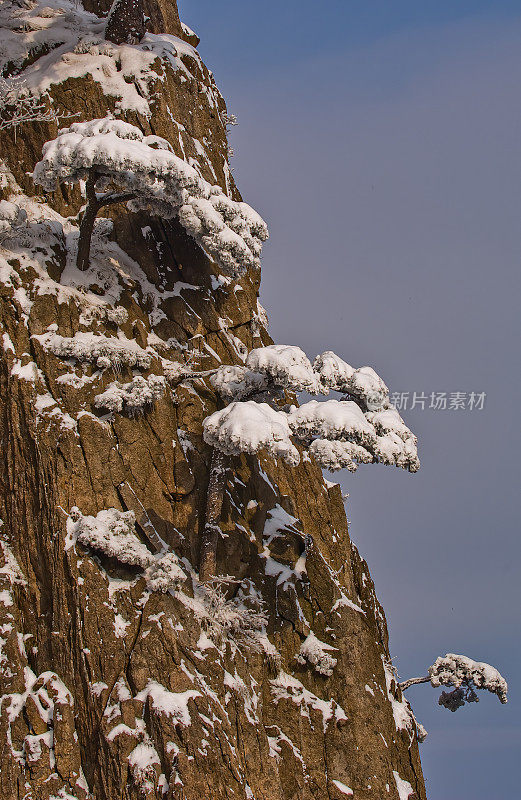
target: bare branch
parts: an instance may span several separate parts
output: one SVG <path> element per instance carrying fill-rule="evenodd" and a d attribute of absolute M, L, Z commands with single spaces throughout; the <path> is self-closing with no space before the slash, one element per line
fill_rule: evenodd
<path fill-rule="evenodd" d="M 430 676 L 422 677 L 412 678 L 398 684 L 402 692 L 409 688 L 410 686 L 418 684 L 426 683 L 430 682 Z"/>
<path fill-rule="evenodd" d="M 58 123 L 59 121 L 76 117 L 78 113 L 58 113 L 51 105 L 47 105 L 42 96 L 31 93 L 22 81 L 12 83 L 0 77 L 0 131 L 13 129 L 16 137 L 18 127 L 27 123 L 34 122 Z"/>

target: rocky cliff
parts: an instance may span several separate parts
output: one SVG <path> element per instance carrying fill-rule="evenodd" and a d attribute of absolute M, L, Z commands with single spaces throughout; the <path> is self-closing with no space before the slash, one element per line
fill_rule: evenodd
<path fill-rule="evenodd" d="M 49 195 L 37 190 L 30 175 L 46 141 L 56 136 L 56 122 L 43 120 L 0 131 L 2 197 L 10 214 L 0 240 L 0 427 L 2 443 L 0 469 L 0 796 L 6 800 L 75 800 L 236 798 L 268 800 L 425 798 L 414 721 L 391 667 L 385 618 L 366 566 L 350 540 L 339 486 L 325 484 L 320 469 L 309 459 L 292 468 L 267 457 L 232 457 L 228 467 L 217 562 L 226 583 L 202 585 L 198 580 L 200 537 L 204 522 L 211 452 L 202 437 L 202 421 L 219 403 L 207 380 L 184 380 L 179 364 L 203 371 L 221 364 L 241 364 L 251 348 L 270 342 L 265 315 L 257 300 L 261 273 L 253 268 L 242 279 L 227 279 L 179 223 L 114 205 L 96 222 L 88 271 L 75 268 L 81 191 L 64 187 Z M 12 2 L 3 1 L 0 52 L 4 77 L 51 101 L 64 125 L 114 115 L 169 141 L 174 152 L 234 200 L 241 199 L 228 167 L 226 107 L 211 74 L 192 45 L 198 40 L 181 24 L 174 1 L 147 0 L 148 31 L 139 43 L 118 45 L 104 40 L 106 1 L 90 0 L 84 8 L 68 0 Z M 175 552 L 184 578 L 174 591 L 161 577 L 157 556 Z M 110 537 L 128 533 L 135 543 L 133 559 L 110 548 Z M 109 387 L 128 392 L 109 410 L 98 399 Z M 149 392 L 139 403 L 132 403 L 132 387 Z"/>

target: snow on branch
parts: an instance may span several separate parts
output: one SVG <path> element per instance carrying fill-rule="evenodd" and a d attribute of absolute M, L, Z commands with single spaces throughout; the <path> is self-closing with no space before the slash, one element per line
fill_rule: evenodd
<path fill-rule="evenodd" d="M 290 463 L 299 463 L 297 451 L 291 443 L 290 436 L 294 437 L 314 456 L 321 467 L 332 471 L 346 468 L 354 473 L 360 463 L 383 463 L 416 472 L 420 466 L 417 454 L 417 441 L 396 410 L 390 406 L 388 389 L 379 375 L 370 367 L 353 368 L 330 350 L 318 356 L 312 364 L 300 348 L 286 345 L 270 345 L 254 349 L 248 354 L 245 366 L 220 366 L 211 377 L 211 383 L 224 401 L 230 404 L 223 410 L 216 412 L 204 422 L 205 440 L 225 453 L 235 455 L 243 452 L 251 454 L 266 448 L 274 457 L 282 456 Z M 312 400 L 288 411 L 271 407 L 265 400 L 273 401 L 284 390 L 328 394 L 331 389 L 346 394 L 348 398 L 320 401 Z"/>
<path fill-rule="evenodd" d="M 374 446 L 376 442 L 375 428 L 370 424 L 357 404 L 351 401 L 340 401 L 332 399 L 322 402 L 312 400 L 299 407 L 293 406 L 288 415 L 288 421 L 291 429 L 299 438 L 304 439 L 314 436 L 330 439 L 350 440 L 363 446 Z"/>
<path fill-rule="evenodd" d="M 261 650 L 265 647 L 265 628 L 267 624 L 267 617 L 262 609 L 257 610 L 245 605 L 240 597 L 227 598 L 222 587 L 227 581 L 223 578 L 221 581 L 217 580 L 210 584 L 205 585 L 201 596 L 202 608 L 200 612 L 201 624 L 207 636 L 219 645 L 229 639 L 239 645 L 245 644 Z"/>
<path fill-rule="evenodd" d="M 426 677 L 412 678 L 399 684 L 403 692 L 412 685 L 430 682 L 433 687 L 448 686 L 455 686 L 453 690 L 449 692 L 442 691 L 438 703 L 453 712 L 467 703 L 480 701 L 474 689 L 485 689 L 492 693 L 496 694 L 501 703 L 507 703 L 507 697 L 508 685 L 497 669 L 484 662 L 477 662 L 463 655 L 449 653 L 442 657 L 438 657 L 434 663 L 429 669 L 429 673 Z"/>
<path fill-rule="evenodd" d="M 210 382 L 219 395 L 225 400 L 229 401 L 234 400 L 241 400 L 249 395 L 261 392 L 268 388 L 268 381 L 265 375 L 253 371 L 245 367 L 237 365 L 231 366 L 225 365 L 219 367 L 211 377 Z"/>
<path fill-rule="evenodd" d="M 94 407 L 103 408 L 113 412 L 119 412 L 124 411 L 131 415 L 138 413 L 148 406 L 150 406 L 164 394 L 167 385 L 165 376 L 151 375 L 147 379 L 137 375 L 131 382 L 123 384 L 116 381 L 110 384 L 106 391 L 94 397 Z"/>
<path fill-rule="evenodd" d="M 374 411 L 388 406 L 389 396 L 389 390 L 381 378 L 371 367 L 366 366 L 355 370 L 350 380 L 346 391 L 370 411 Z"/>
<path fill-rule="evenodd" d="M 367 412 L 366 417 L 374 426 L 377 435 L 377 439 L 374 451 L 378 461 L 384 464 L 397 466 L 415 473 L 419 468 L 419 460 L 417 454 L 417 439 L 405 424 L 396 409 L 390 408 L 382 411 L 372 412 Z"/>
<path fill-rule="evenodd" d="M 301 460 L 298 451 L 291 441 L 291 432 L 286 414 L 275 410 L 266 403 L 257 403 L 253 400 L 243 402 L 233 402 L 224 409 L 217 411 L 205 419 L 203 425 L 203 435 L 206 442 L 229 455 L 238 455 L 242 453 L 253 454 L 265 448 L 274 458 L 282 458 L 291 465 L 296 465 Z"/>
<path fill-rule="evenodd" d="M 326 388 L 341 392 L 347 392 L 349 389 L 349 382 L 355 370 L 351 366 L 332 351 L 327 351 L 316 357 L 313 366 L 314 371 L 319 375 L 323 384 Z"/>
<path fill-rule="evenodd" d="M 359 464 L 364 463 L 372 463 L 374 459 L 373 455 L 365 448 L 352 442 L 338 440 L 332 441 L 325 439 L 315 439 L 311 444 L 309 448 L 309 452 L 316 460 L 319 465 L 324 469 L 331 471 L 337 471 L 342 469 L 346 469 L 351 472 L 355 472 Z"/>
<path fill-rule="evenodd" d="M 0 78 L 0 131 L 13 129 L 16 135 L 17 129 L 21 126 L 34 122 L 57 123 L 62 120 L 78 115 L 66 113 L 58 114 L 52 106 L 50 98 L 48 103 L 43 100 L 42 96 L 32 93 L 22 80 L 13 81 Z"/>
<path fill-rule="evenodd" d="M 218 186 L 212 185 L 200 177 L 196 169 L 175 155 L 168 141 L 158 136 L 145 136 L 139 128 L 121 120 L 106 117 L 72 125 L 44 145 L 42 160 L 36 165 L 33 176 L 34 181 L 48 191 L 54 190 L 58 184 L 86 181 L 88 203 L 80 230 L 80 254 L 82 239 L 90 246 L 90 236 L 96 214 L 103 205 L 125 202 L 131 211 L 143 210 L 166 219 L 177 216 L 185 229 L 226 274 L 236 277 L 259 266 L 262 244 L 268 237 L 267 227 L 259 215 L 246 203 L 231 200 Z M 88 265 L 88 249 L 83 255 L 82 270 Z"/>
<path fill-rule="evenodd" d="M 313 367 L 320 377 L 322 383 L 326 388 L 351 395 L 365 409 L 373 411 L 388 407 L 389 403 L 389 390 L 379 375 L 370 367 L 366 366 L 355 369 L 343 360 L 332 351 L 327 351 L 316 357 Z"/>
<path fill-rule="evenodd" d="M 506 681 L 496 669 L 487 663 L 474 661 L 466 656 L 450 653 L 443 657 L 438 657 L 434 663 L 429 669 L 430 684 L 435 687 L 444 686 L 452 686 L 456 687 L 454 691 L 449 693 L 443 692 L 438 702 L 453 711 L 466 702 L 477 702 L 478 698 L 474 692 L 474 688 L 487 690 L 492 693 L 496 694 L 501 703 L 506 703 L 508 687 Z"/>
<path fill-rule="evenodd" d="M 40 341 L 45 350 L 63 359 L 71 358 L 81 362 L 95 363 L 101 369 L 112 367 L 117 370 L 123 366 L 149 368 L 153 357 L 134 341 L 123 336 L 115 337 L 108 337 L 90 332 L 78 332 L 72 337 L 64 337 L 52 331 L 44 334 L 34 335 L 34 338 Z"/>
<path fill-rule="evenodd" d="M 154 559 L 147 568 L 145 572 L 145 577 L 147 585 L 147 589 L 152 592 L 166 592 L 179 585 L 186 579 L 186 575 L 181 567 L 177 556 L 173 553 L 167 553 L 158 559 Z"/>
<path fill-rule="evenodd" d="M 278 345 L 270 345 L 265 347 L 253 349 L 249 354 L 246 360 L 246 365 L 251 371 L 267 375 L 275 385 L 295 391 L 307 391 L 315 395 L 322 391 L 319 375 L 315 372 L 305 353 L 298 346 Z"/>

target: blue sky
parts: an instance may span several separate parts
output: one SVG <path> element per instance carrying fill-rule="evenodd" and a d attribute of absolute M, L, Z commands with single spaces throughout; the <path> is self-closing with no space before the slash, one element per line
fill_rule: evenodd
<path fill-rule="evenodd" d="M 437 655 L 453 650 L 495 664 L 510 681 L 509 704 L 502 707 L 492 695 L 453 714 L 437 706 L 435 689 L 415 686 L 408 692 L 418 718 L 430 732 L 421 753 L 430 800 L 511 800 L 519 795 L 518 758 L 521 744 L 519 670 L 521 660 L 520 609 L 519 465 L 521 380 L 519 366 L 521 159 L 521 9 L 514 2 L 332 2 L 180 2 L 181 17 L 202 36 L 200 50 L 240 122 L 232 135 L 234 173 L 245 199 L 264 215 L 272 234 L 264 255 L 261 298 L 268 311 L 275 341 L 300 345 L 311 355 L 332 348 L 354 365 L 373 364 L 394 391 L 487 392 L 484 411 L 403 411 L 404 417 L 419 437 L 422 467 L 417 476 L 382 467 L 363 466 L 355 476 L 337 475 L 349 497 L 346 504 L 351 535 L 369 564 L 388 617 L 393 657 L 403 678 L 422 674 Z"/>

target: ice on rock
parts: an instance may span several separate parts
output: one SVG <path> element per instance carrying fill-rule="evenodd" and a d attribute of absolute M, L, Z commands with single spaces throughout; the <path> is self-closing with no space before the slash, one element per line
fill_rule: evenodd
<path fill-rule="evenodd" d="M 397 682 L 396 670 L 390 661 L 381 656 L 385 676 L 387 697 L 391 704 L 395 725 L 397 731 L 403 730 L 412 731 L 414 728 L 415 721 L 409 704 L 404 697 L 399 701 L 395 696 L 395 686 Z"/>
<path fill-rule="evenodd" d="M 157 780 L 157 776 L 155 767 L 161 767 L 161 762 L 159 756 L 149 737 L 147 735 L 145 740 L 137 745 L 128 756 L 128 760 L 133 779 L 143 792 L 150 794 L 154 792 L 155 787 Z"/>
<path fill-rule="evenodd" d="M 304 351 L 297 346 L 281 345 L 269 345 L 265 347 L 253 349 L 249 354 L 246 360 L 246 366 L 253 371 L 269 376 L 274 384 L 295 391 L 307 391 L 314 394 L 320 393 L 321 389 L 320 381 Z"/>
<path fill-rule="evenodd" d="M 144 702 L 149 699 L 151 711 L 159 715 L 163 714 L 168 717 L 172 718 L 174 722 L 183 727 L 188 727 L 191 723 L 190 711 L 188 707 L 189 701 L 201 696 L 200 692 L 193 690 L 189 690 L 182 692 L 170 692 L 163 685 L 156 681 L 151 680 L 143 690 L 136 695 L 136 699 Z"/>
<path fill-rule="evenodd" d="M 348 796 L 353 796 L 354 794 L 353 790 L 345 784 L 342 782 L 338 780 L 333 780 L 332 782 L 341 793 Z"/>
<path fill-rule="evenodd" d="M 416 794 L 410 782 L 405 780 L 400 777 L 397 771 L 393 770 L 393 775 L 395 780 L 397 791 L 399 796 L 399 800 L 407 800 L 411 795 Z"/>
<path fill-rule="evenodd" d="M 27 220 L 27 212 L 15 203 L 5 200 L 0 200 L 0 242 L 4 239 L 8 237 L 26 224 Z"/>
<path fill-rule="evenodd" d="M 282 458 L 291 465 L 296 465 L 301 460 L 298 451 L 291 441 L 291 432 L 286 414 L 275 410 L 266 403 L 257 403 L 252 401 L 230 403 L 226 408 L 215 412 L 204 420 L 203 429 L 204 441 L 230 455 L 238 455 L 242 453 L 253 454 L 265 449 L 273 456 Z"/>

